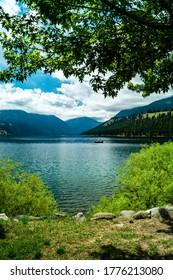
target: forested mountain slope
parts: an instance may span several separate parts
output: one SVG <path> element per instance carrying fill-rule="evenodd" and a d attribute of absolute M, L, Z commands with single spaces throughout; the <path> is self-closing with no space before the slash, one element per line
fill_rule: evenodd
<path fill-rule="evenodd" d="M 85 135 L 89 135 L 106 136 L 111 135 L 111 136 L 134 137 L 168 137 L 173 136 L 173 114 L 172 110 L 167 112 L 163 112 L 151 113 L 135 115 L 130 116 L 121 118 L 115 117 L 96 128 L 88 131 L 83 134 Z"/>

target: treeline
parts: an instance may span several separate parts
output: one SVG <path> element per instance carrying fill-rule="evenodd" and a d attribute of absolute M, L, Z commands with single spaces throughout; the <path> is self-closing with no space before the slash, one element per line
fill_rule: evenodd
<path fill-rule="evenodd" d="M 85 134 L 90 135 L 111 135 L 115 136 L 134 137 L 169 137 L 173 135 L 173 114 L 172 110 L 167 112 L 150 113 L 144 114 L 134 115 L 122 118 L 117 118 L 115 117 L 110 120 L 102 125 L 85 133 Z"/>

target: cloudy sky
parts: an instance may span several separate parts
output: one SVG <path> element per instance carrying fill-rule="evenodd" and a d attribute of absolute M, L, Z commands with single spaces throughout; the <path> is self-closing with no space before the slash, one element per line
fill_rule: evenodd
<path fill-rule="evenodd" d="M 52 114 L 64 120 L 70 119 L 72 118 L 85 116 L 93 118 L 99 121 L 105 121 L 116 115 L 121 110 L 145 105 L 159 99 L 171 96 L 173 94 L 171 91 L 166 94 L 152 94 L 150 97 L 144 98 L 138 93 L 132 92 L 125 88 L 121 90 L 117 97 L 113 99 L 109 97 L 105 99 L 101 92 L 97 93 L 93 91 L 89 83 L 89 77 L 87 77 L 83 83 L 80 83 L 77 78 L 73 77 L 66 79 L 61 71 L 57 71 L 51 75 L 46 75 L 39 71 L 38 73 L 30 77 L 26 82 L 22 83 L 16 82 L 11 84 L 0 83 L 0 109 L 19 109 L 34 113 L 48 114 Z M 20 7 L 17 5 L 15 0 L 0 0 L 0 5 L 4 8 L 7 13 L 14 14 L 20 12 Z M 1 47 L 0 50 L 0 67 L 5 66 L 5 61 L 3 58 L 3 52 Z"/>

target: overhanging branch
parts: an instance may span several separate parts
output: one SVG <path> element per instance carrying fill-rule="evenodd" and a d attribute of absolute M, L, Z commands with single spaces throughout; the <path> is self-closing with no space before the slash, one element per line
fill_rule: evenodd
<path fill-rule="evenodd" d="M 134 20 L 135 21 L 140 25 L 148 26 L 148 27 L 159 30 L 169 30 L 167 29 L 173 30 L 173 25 L 171 25 L 159 23 L 155 21 L 148 21 L 144 19 L 139 17 L 130 11 L 125 11 L 127 10 L 123 9 L 107 0 L 99 0 L 103 3 L 110 8 L 110 9 L 115 11 L 121 15 L 123 15 L 130 19 Z"/>

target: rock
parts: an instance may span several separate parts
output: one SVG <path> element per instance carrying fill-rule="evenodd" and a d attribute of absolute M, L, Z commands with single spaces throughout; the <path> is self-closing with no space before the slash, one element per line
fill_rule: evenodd
<path fill-rule="evenodd" d="M 151 218 L 159 218 L 160 217 L 159 210 L 158 212 L 159 207 L 155 207 L 155 208 L 150 209 L 145 212 L 150 213 Z"/>
<path fill-rule="evenodd" d="M 6 214 L 5 213 L 1 213 L 0 215 L 0 219 L 6 221 L 10 219 L 6 216 Z"/>
<path fill-rule="evenodd" d="M 100 212 L 95 214 L 94 214 L 92 218 L 90 220 L 105 219 L 113 219 L 117 217 L 112 213 L 106 212 Z"/>
<path fill-rule="evenodd" d="M 29 220 L 32 221 L 39 220 L 43 220 L 47 218 L 45 217 L 40 217 L 32 216 L 28 216 Z"/>
<path fill-rule="evenodd" d="M 159 207 L 158 211 L 160 215 L 161 218 L 166 219 L 170 219 L 170 216 L 168 210 L 164 207 Z"/>
<path fill-rule="evenodd" d="M 20 221 L 34 221 L 39 220 L 43 220 L 47 217 L 40 217 L 25 215 L 17 215 L 14 220 L 17 221 L 17 220 Z"/>
<path fill-rule="evenodd" d="M 52 217 L 54 218 L 58 218 L 65 217 L 67 214 L 66 213 L 59 212 L 55 213 L 56 214 Z"/>
<path fill-rule="evenodd" d="M 131 219 L 136 212 L 132 210 L 123 210 L 122 212 L 121 210 L 120 216 L 125 217 L 123 218 Z"/>
<path fill-rule="evenodd" d="M 79 213 L 74 216 L 74 218 L 78 221 L 82 221 L 80 222 L 86 221 L 86 219 L 82 212 L 79 212 Z"/>
<path fill-rule="evenodd" d="M 135 219 L 144 219 L 152 217 L 151 216 L 150 212 L 144 211 L 139 211 L 137 212 L 133 215 L 134 220 Z"/>
<path fill-rule="evenodd" d="M 164 207 L 168 212 L 171 219 L 173 219 L 173 206 L 172 205 L 168 205 Z"/>
<path fill-rule="evenodd" d="M 151 218 L 159 218 L 168 219 L 173 218 L 173 206 L 169 205 L 161 207 L 156 207 L 148 210 L 146 211 L 151 213 Z"/>

